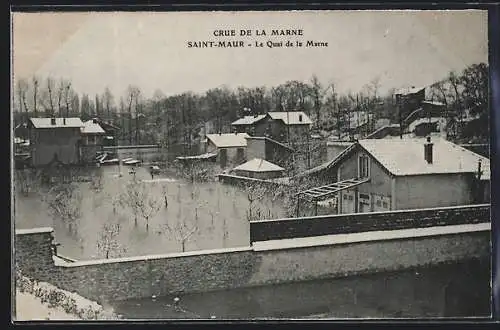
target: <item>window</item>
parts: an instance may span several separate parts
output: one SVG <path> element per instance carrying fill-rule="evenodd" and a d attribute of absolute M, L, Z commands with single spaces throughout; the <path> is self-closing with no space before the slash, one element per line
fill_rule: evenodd
<path fill-rule="evenodd" d="M 370 175 L 369 161 L 370 161 L 369 157 L 365 155 L 360 155 L 358 161 L 359 159 L 358 166 L 358 177 L 361 178 L 368 178 Z"/>

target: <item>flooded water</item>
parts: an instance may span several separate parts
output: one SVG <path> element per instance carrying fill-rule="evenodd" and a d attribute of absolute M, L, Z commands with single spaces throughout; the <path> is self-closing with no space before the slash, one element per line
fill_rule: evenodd
<path fill-rule="evenodd" d="M 102 192 L 96 193 L 91 189 L 89 183 L 77 183 L 83 197 L 81 205 L 82 213 L 77 223 L 77 234 L 71 234 L 63 221 L 50 214 L 48 207 L 39 194 L 31 194 L 27 196 L 17 194 L 15 208 L 15 223 L 17 229 L 50 226 L 54 228 L 56 240 L 62 245 L 58 248 L 58 253 L 64 256 L 79 260 L 103 258 L 105 253 L 98 247 L 99 237 L 105 222 L 118 219 L 121 223 L 119 235 L 112 239 L 114 246 L 108 257 L 131 256 L 182 252 L 182 245 L 177 232 L 165 230 L 167 224 L 178 229 L 181 223 L 186 232 L 197 227 L 196 231 L 185 243 L 185 251 L 245 246 L 249 246 L 249 223 L 248 219 L 249 203 L 246 192 L 236 187 L 215 182 L 190 184 L 174 177 L 156 176 L 152 179 L 146 168 L 137 168 L 136 177 L 147 185 L 150 194 L 161 202 L 162 208 L 149 221 L 148 230 L 144 220 L 139 219 L 136 226 L 132 212 L 125 207 L 113 207 L 113 199 L 123 191 L 126 183 L 131 181 L 131 176 L 128 172 L 129 168 L 122 167 L 123 177 L 118 175 L 119 171 L 117 166 L 101 167 L 102 175 Z M 279 203 L 266 199 L 254 204 L 269 217 L 283 217 L 285 210 Z M 164 200 L 167 196 L 167 208 Z"/>
<path fill-rule="evenodd" d="M 180 303 L 177 308 L 173 308 L 173 297 L 131 300 L 112 303 L 113 308 L 126 319 L 209 318 L 214 316 L 218 319 L 279 318 L 414 318 L 473 317 L 486 317 L 490 315 L 490 269 L 488 260 L 471 260 L 464 262 L 402 271 L 288 284 L 184 295 L 180 297 Z"/>

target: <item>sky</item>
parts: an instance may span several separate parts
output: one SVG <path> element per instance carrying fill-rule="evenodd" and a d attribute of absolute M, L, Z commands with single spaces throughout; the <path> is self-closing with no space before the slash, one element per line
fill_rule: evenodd
<path fill-rule="evenodd" d="M 149 97 L 158 89 L 167 95 L 188 91 L 201 92 L 220 86 L 237 87 L 274 86 L 289 80 L 309 81 L 314 73 L 323 84 L 334 83 L 338 92 L 357 92 L 374 78 L 379 78 L 381 94 L 392 88 L 428 85 L 445 77 L 449 71 L 461 71 L 468 65 L 488 61 L 487 12 L 476 10 L 461 11 L 301 11 L 279 12 L 183 12 L 13 13 L 12 27 L 13 77 L 30 79 L 33 75 L 69 79 L 78 93 L 101 94 L 107 86 L 116 95 L 124 95 L 128 84 L 138 86 L 144 96 Z M 252 47 L 236 48 L 187 48 L 187 41 L 243 40 L 247 43 L 274 41 L 314 41 L 327 42 L 329 47 L 261 48 Z M 250 29 L 254 34 L 250 37 L 214 37 L 213 30 Z M 275 37 L 268 36 L 271 29 L 303 29 L 303 36 Z M 268 31 L 266 36 L 255 36 L 255 29 Z"/>

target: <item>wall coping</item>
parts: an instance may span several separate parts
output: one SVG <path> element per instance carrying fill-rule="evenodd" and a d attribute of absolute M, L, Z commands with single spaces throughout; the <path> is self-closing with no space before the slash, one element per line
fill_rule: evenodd
<path fill-rule="evenodd" d="M 54 232 L 54 229 L 51 227 L 36 227 L 38 228 L 24 229 L 16 229 L 15 232 L 16 235 L 39 234 L 42 233 L 50 233 Z"/>
<path fill-rule="evenodd" d="M 117 258 L 102 259 L 94 260 L 87 260 L 71 262 L 58 262 L 56 266 L 65 267 L 74 267 L 96 265 L 117 263 L 130 262 L 145 261 L 161 259 L 166 259 L 182 257 L 196 256 L 216 254 L 230 253 L 252 251 L 252 247 L 237 247 L 235 248 L 214 249 L 208 250 L 202 250 L 183 252 L 164 254 L 160 254 L 137 256 Z"/>
<path fill-rule="evenodd" d="M 361 213 L 339 214 L 333 214 L 313 216 L 293 218 L 283 218 L 271 219 L 253 220 L 249 223 L 263 223 L 268 222 L 287 221 L 300 220 L 323 219 L 332 218 L 336 217 L 357 216 L 361 217 L 364 216 L 387 214 L 414 213 L 418 213 L 428 211 L 454 210 L 469 209 L 491 207 L 491 204 L 473 204 L 469 205 L 451 206 L 443 207 L 423 208 L 386 211 L 373 212 Z"/>
<path fill-rule="evenodd" d="M 252 246 L 254 251 L 267 251 L 311 247 L 367 242 L 423 237 L 442 236 L 463 233 L 491 231 L 491 223 L 480 223 L 478 224 L 444 226 L 439 226 L 423 228 L 406 229 L 386 231 L 373 231 L 358 233 L 342 234 L 318 236 L 276 240 L 262 241 L 253 242 Z"/>

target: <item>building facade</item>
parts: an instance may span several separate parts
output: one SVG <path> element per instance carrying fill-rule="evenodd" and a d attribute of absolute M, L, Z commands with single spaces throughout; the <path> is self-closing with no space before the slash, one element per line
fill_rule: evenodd
<path fill-rule="evenodd" d="M 80 159 L 81 129 L 84 125 L 79 118 L 31 118 L 28 125 L 30 133 L 30 145 L 31 161 L 33 166 L 42 166 L 47 165 L 55 160 L 64 164 L 80 164 Z"/>
<path fill-rule="evenodd" d="M 246 138 L 250 136 L 245 133 L 229 133 L 225 134 L 207 134 L 206 137 L 207 140 L 205 153 L 213 153 L 217 154 L 217 163 L 223 168 L 235 166 L 241 164 L 246 161 L 247 157 L 246 155 L 247 143 Z"/>
<path fill-rule="evenodd" d="M 442 139 L 429 142 L 425 139 L 374 139 L 370 140 L 361 140 L 354 144 L 329 163 L 309 172 L 308 175 L 319 177 L 328 182 L 339 183 L 351 180 L 364 180 L 362 184 L 338 190 L 338 213 L 350 213 L 413 209 L 488 203 L 490 199 L 489 193 L 490 177 L 489 160 L 484 157 Z"/>

